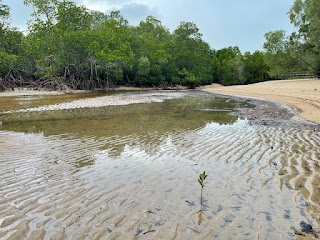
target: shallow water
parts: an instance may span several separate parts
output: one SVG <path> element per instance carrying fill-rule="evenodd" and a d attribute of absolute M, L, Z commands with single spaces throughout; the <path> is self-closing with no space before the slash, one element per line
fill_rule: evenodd
<path fill-rule="evenodd" d="M 116 91 L 111 91 L 109 92 L 90 92 L 71 94 L 48 95 L 44 95 L 22 96 L 0 97 L 0 111 L 4 111 L 16 109 L 26 108 L 30 108 L 45 105 L 55 104 L 63 102 L 69 101 L 86 98 L 92 98 L 101 96 L 119 94 L 120 91 L 114 92 Z"/>
<path fill-rule="evenodd" d="M 319 133 L 297 128 L 282 129 L 264 126 L 251 126 L 247 121 L 228 114 L 233 110 L 245 104 L 197 93 L 186 93 L 184 98 L 167 100 L 160 103 L 145 103 L 97 108 L 86 108 L 55 111 L 15 113 L 0 117 L 4 124 L 0 129 L 0 165 L 2 172 L 0 179 L 0 239 L 18 237 L 33 239 L 239 239 L 297 239 L 293 229 L 298 229 L 301 221 L 309 222 L 315 228 L 319 228 L 319 208 L 320 204 L 319 181 L 320 137 Z M 203 192 L 204 205 L 202 222 L 199 226 L 200 187 L 196 179 L 204 169 L 208 174 Z"/>

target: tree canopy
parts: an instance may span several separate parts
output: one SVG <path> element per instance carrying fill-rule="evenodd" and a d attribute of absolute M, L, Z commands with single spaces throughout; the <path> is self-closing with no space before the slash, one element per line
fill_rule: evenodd
<path fill-rule="evenodd" d="M 284 30 L 281 30 L 270 32 L 265 35 L 266 41 L 264 44 L 266 63 L 270 66 L 270 70 L 269 74 L 273 77 L 279 76 L 289 72 L 307 72 L 317 74 L 319 77 L 320 71 L 320 1 L 316 0 L 295 0 L 288 13 L 291 22 L 298 30 L 287 37 Z"/>
<path fill-rule="evenodd" d="M 195 23 L 182 21 L 172 33 L 155 17 L 149 16 L 137 26 L 131 26 L 119 11 L 114 11 L 109 14 L 90 10 L 71 1 L 63 0 L 24 0 L 24 4 L 33 8 L 32 19 L 28 24 L 27 34 L 23 34 L 9 25 L 10 13 L 10 7 L 0 2 L 0 90 L 22 86 L 27 86 L 37 88 L 49 88 L 62 90 L 70 88 L 75 89 L 106 89 L 119 85 L 142 86 L 160 86 L 165 88 L 177 85 L 185 85 L 192 88 L 203 84 L 220 83 L 225 85 L 246 84 L 267 80 L 271 77 L 276 78 L 290 71 L 302 71 L 319 72 L 320 67 L 319 14 L 319 0 L 296 0 L 289 13 L 291 22 L 298 28 L 297 32 L 288 37 L 283 30 L 266 33 L 265 52 L 241 53 L 238 47 L 232 47 L 216 50 L 203 40 L 200 30 Z"/>

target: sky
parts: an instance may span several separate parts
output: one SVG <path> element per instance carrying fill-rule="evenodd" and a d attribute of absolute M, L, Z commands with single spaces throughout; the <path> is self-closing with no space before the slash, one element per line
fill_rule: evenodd
<path fill-rule="evenodd" d="M 296 30 L 290 23 L 287 13 L 295 0 L 193 0 L 73 0 L 79 5 L 83 5 L 92 10 L 96 10 L 107 13 L 113 10 L 119 10 L 129 22 L 130 25 L 137 25 L 148 16 L 153 16 L 160 20 L 170 31 L 174 31 L 179 25 L 180 21 L 185 21 L 194 22 L 198 27 L 203 35 L 203 40 L 209 43 L 213 49 L 219 49 L 231 46 L 238 46 L 243 53 L 247 51 L 263 50 L 264 34 L 270 31 L 284 29 L 289 34 Z M 32 9 L 23 5 L 23 0 L 3 0 L 3 3 L 9 5 L 11 9 L 12 20 L 11 25 L 19 28 L 24 31 L 27 27 L 27 22 L 31 17 Z"/>

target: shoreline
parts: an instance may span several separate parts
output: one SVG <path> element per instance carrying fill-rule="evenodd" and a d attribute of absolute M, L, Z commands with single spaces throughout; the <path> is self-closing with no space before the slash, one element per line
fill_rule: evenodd
<path fill-rule="evenodd" d="M 78 93 L 85 93 L 90 91 L 82 90 L 76 90 L 71 92 L 73 93 L 68 93 L 60 91 L 56 91 L 52 90 L 53 91 L 47 90 L 36 90 L 24 88 L 20 89 L 16 88 L 14 90 L 10 91 L 6 91 L 0 92 L 0 98 L 3 97 L 14 97 L 25 96 L 29 96 L 52 95 L 60 95 Z"/>
<path fill-rule="evenodd" d="M 114 95 L 99 96 L 99 95 L 87 98 L 80 97 L 82 98 L 69 99 L 68 94 L 58 95 L 63 97 L 63 101 L 49 104 L 37 104 L 32 107 L 18 108 L 4 111 L 0 111 L 2 116 L 3 115 L 14 113 L 18 113 L 38 111 L 67 110 L 82 108 L 96 108 L 108 106 L 117 106 L 141 103 L 160 102 L 167 99 L 178 98 L 190 94 L 197 94 L 197 93 L 219 97 L 226 99 L 226 102 L 233 100 L 241 102 L 246 102 L 252 105 L 254 107 L 240 107 L 231 112 L 230 115 L 236 116 L 241 118 L 248 119 L 250 125 L 277 127 L 283 128 L 290 127 L 300 128 L 312 130 L 320 128 L 317 124 L 304 119 L 298 116 L 296 109 L 287 104 L 271 100 L 259 98 L 214 93 L 200 89 L 194 89 L 196 90 L 180 91 L 155 90 L 143 91 L 135 91 L 124 93 L 120 91 Z M 77 95 L 73 95 L 74 98 Z M 7 98 L 3 98 L 4 101 Z"/>
<path fill-rule="evenodd" d="M 75 94 L 82 93 L 103 92 L 110 92 L 115 91 L 113 92 L 124 91 L 150 91 L 159 90 L 168 91 L 183 90 L 187 90 L 187 88 L 182 86 L 178 86 L 174 87 L 171 89 L 165 89 L 154 87 L 133 87 L 122 86 L 114 88 L 107 90 L 103 90 L 97 89 L 92 91 L 86 90 L 72 90 L 70 93 L 68 92 L 49 90 L 36 90 L 25 88 L 20 89 L 18 88 L 13 89 L 15 90 L 10 91 L 6 91 L 0 92 L 0 98 L 3 97 L 10 97 L 29 96 L 50 95 L 54 95 Z"/>
<path fill-rule="evenodd" d="M 218 97 L 229 98 L 233 100 L 240 101 L 245 101 L 254 105 L 254 108 L 239 108 L 237 112 L 230 113 L 233 115 L 237 116 L 241 118 L 247 118 L 250 125 L 254 125 L 285 128 L 290 127 L 308 129 L 312 131 L 319 131 L 320 127 L 320 124 L 311 121 L 300 117 L 296 108 L 285 103 L 275 101 L 267 99 L 251 97 L 235 95 L 221 94 L 211 93 Z"/>
<path fill-rule="evenodd" d="M 303 108 L 299 105 L 283 101 L 282 98 L 287 96 L 291 97 L 292 93 L 300 92 L 304 93 L 303 97 L 311 91 L 307 92 L 303 89 L 297 89 L 296 86 L 290 86 L 294 83 L 306 83 L 306 81 L 313 83 L 315 82 L 320 84 L 320 80 L 289 80 L 271 81 L 248 85 L 224 86 L 218 84 L 214 84 L 200 87 L 194 91 L 198 91 L 215 94 L 217 96 L 230 98 L 236 100 L 250 102 L 256 106 L 254 111 L 247 109 L 239 109 L 239 111 L 236 115 L 249 118 L 253 123 L 275 125 L 284 124 L 279 122 L 285 121 L 287 125 L 289 119 L 298 124 L 319 126 L 320 120 L 319 121 L 305 117 L 306 114 L 301 113 L 310 113 L 310 109 Z M 0 97 L 9 97 L 49 95 L 68 95 L 67 93 L 55 91 L 47 91 L 23 89 L 17 89 L 14 91 L 0 92 Z M 128 91 L 136 92 L 141 91 L 145 91 L 149 92 L 154 91 L 162 91 L 166 92 L 166 90 L 160 90 L 156 88 L 149 88 L 127 87 L 122 86 L 111 90 L 115 92 Z M 273 85 L 278 85 L 276 84 L 286 85 L 287 91 L 280 92 Z M 76 90 L 73 94 L 92 93 L 92 91 Z M 263 89 L 264 92 L 267 84 L 268 89 L 265 95 L 260 94 Z M 320 111 L 311 113 L 320 117 Z M 176 89 L 170 91 L 185 90 L 178 86 Z M 318 86 L 307 86 L 310 88 L 315 88 Z M 275 93 L 270 96 L 270 91 Z M 291 87 L 291 91 L 287 90 Z M 312 102 L 312 98 L 308 101 Z M 86 107 L 90 107 L 89 103 Z M 316 95 L 319 92 L 315 91 Z"/>
<path fill-rule="evenodd" d="M 200 87 L 197 89 L 204 91 L 227 96 L 234 96 L 240 98 L 246 98 L 270 101 L 276 104 L 279 104 L 294 113 L 293 119 L 300 121 L 304 121 L 315 124 L 315 125 L 320 124 L 320 80 L 316 79 L 297 79 L 293 80 L 286 80 L 270 81 L 246 85 L 224 86 L 218 84 L 214 84 Z"/>

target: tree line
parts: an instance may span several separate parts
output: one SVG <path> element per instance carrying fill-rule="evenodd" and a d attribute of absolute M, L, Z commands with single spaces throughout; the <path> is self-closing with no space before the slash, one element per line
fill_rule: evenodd
<path fill-rule="evenodd" d="M 10 26 L 10 7 L 0 1 L 0 91 L 16 87 L 24 87 L 43 88 L 59 90 L 78 89 L 108 89 L 119 85 L 152 87 L 157 86 L 167 88 L 179 85 L 187 86 L 192 88 L 201 85 L 215 83 L 220 83 L 224 85 L 246 84 L 264 81 L 278 76 L 291 70 L 319 73 L 320 66 L 319 55 L 320 51 L 319 30 L 319 0 L 296 0 L 289 14 L 293 24 L 298 27 L 299 31 L 286 38 L 284 30 L 266 33 L 265 52 L 260 51 L 241 53 L 238 47 L 232 47 L 216 50 L 203 40 L 197 25 L 191 22 L 182 22 L 172 33 L 155 17 L 149 16 L 137 26 L 131 26 L 119 11 L 114 11 L 109 14 L 90 10 L 71 1 L 61 0 L 24 0 L 24 5 L 33 7 L 32 19 L 28 24 L 28 32 L 24 34 L 16 28 Z"/>
<path fill-rule="evenodd" d="M 288 13 L 291 22 L 297 29 L 297 31 L 288 36 L 284 30 L 280 30 L 268 32 L 265 36 L 266 40 L 264 44 L 265 54 L 265 61 L 270 68 L 269 75 L 272 77 L 282 76 L 288 73 L 297 72 L 306 72 L 320 76 L 320 0 L 295 0 L 293 5 L 290 9 Z"/>

